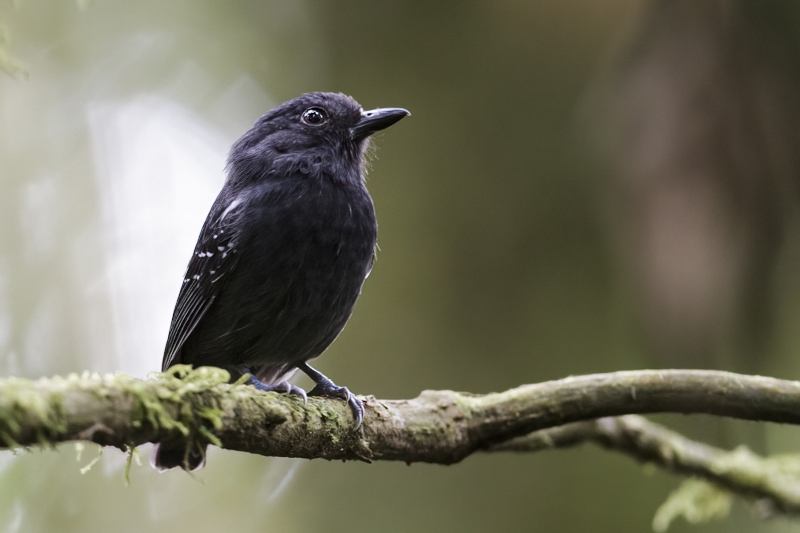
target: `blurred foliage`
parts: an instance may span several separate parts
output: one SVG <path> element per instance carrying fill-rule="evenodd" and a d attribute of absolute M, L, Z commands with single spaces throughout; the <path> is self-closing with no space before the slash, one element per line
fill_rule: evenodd
<path fill-rule="evenodd" d="M 714 519 L 719 520 L 727 517 L 731 509 L 733 498 L 731 494 L 700 479 L 687 479 L 678 488 L 671 493 L 668 499 L 658 510 L 653 520 L 653 530 L 659 533 L 666 532 L 674 519 L 683 516 L 690 524 L 700 524 Z"/>

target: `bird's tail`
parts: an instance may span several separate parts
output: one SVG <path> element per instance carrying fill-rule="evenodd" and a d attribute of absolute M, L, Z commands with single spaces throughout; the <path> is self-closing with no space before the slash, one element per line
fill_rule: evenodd
<path fill-rule="evenodd" d="M 205 461 L 205 455 L 204 450 L 187 449 L 185 446 L 173 447 L 163 444 L 155 444 L 151 458 L 151 465 L 161 473 L 172 468 L 180 467 L 187 471 L 191 471 L 196 470 L 204 465 Z"/>
<path fill-rule="evenodd" d="M 158 442 L 154 447 L 150 462 L 152 467 L 161 472 L 178 467 L 182 468 L 187 471 L 194 471 L 204 466 L 206 448 L 192 447 L 187 449 L 185 445 L 170 445 Z M 282 380 L 288 379 L 297 371 L 296 367 L 286 371 L 286 365 L 276 366 L 256 366 L 245 370 L 257 376 L 262 383 L 270 385 Z M 237 366 L 225 366 L 224 368 L 230 372 L 232 384 L 242 376 L 242 368 Z"/>

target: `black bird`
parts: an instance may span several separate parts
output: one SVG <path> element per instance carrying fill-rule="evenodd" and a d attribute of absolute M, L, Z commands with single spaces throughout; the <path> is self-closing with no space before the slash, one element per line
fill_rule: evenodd
<path fill-rule="evenodd" d="M 232 146 L 228 161 L 228 177 L 203 226 L 178 297 L 163 358 L 162 371 L 176 364 L 222 367 L 230 371 L 233 379 L 249 373 L 249 382 L 260 390 L 285 392 L 307 397 L 305 391 L 284 381 L 298 368 L 317 384 L 308 394 L 344 399 L 351 407 L 357 428 L 363 419 L 364 404 L 345 387 L 340 387 L 307 364 L 330 345 L 346 325 L 374 261 L 378 223 L 364 177 L 365 151 L 372 133 L 387 128 L 409 114 L 405 109 L 389 108 L 364 111 L 354 99 L 343 94 L 309 93 L 283 104 L 262 116 L 248 132 Z M 190 470 L 202 464 L 202 452 L 163 446 L 158 448 L 153 462 L 160 470 L 180 466 Z"/>

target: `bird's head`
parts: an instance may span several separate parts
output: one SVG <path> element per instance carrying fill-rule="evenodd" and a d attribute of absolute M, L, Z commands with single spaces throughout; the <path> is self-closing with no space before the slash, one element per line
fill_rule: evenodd
<path fill-rule="evenodd" d="M 250 181 L 298 174 L 320 177 L 327 176 L 336 180 L 360 179 L 364 152 L 370 135 L 388 127 L 410 114 L 406 109 L 394 108 L 383 108 L 366 111 L 351 97 L 341 94 L 316 92 L 308 93 L 275 108 L 260 118 L 252 128 L 233 145 L 229 158 L 229 165 L 232 178 Z"/>

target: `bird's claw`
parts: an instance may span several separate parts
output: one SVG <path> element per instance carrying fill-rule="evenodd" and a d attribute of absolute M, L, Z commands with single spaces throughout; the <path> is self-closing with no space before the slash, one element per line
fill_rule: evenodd
<path fill-rule="evenodd" d="M 257 389 L 263 391 L 272 391 L 301 397 L 305 406 L 307 403 L 307 394 L 303 389 L 284 380 L 274 384 L 267 385 L 256 378 L 251 374 L 248 382 Z"/>
<path fill-rule="evenodd" d="M 304 407 L 307 403 L 308 398 L 305 390 L 299 387 L 292 385 L 292 387 L 289 394 L 293 394 L 301 397 L 303 401 L 303 403 Z"/>
<path fill-rule="evenodd" d="M 348 387 L 338 386 L 329 381 L 328 383 L 318 383 L 307 395 L 314 396 L 338 399 L 344 400 L 350 406 L 355 422 L 355 429 L 359 428 L 363 420 L 365 409 L 363 402 L 359 398 L 349 391 Z"/>
<path fill-rule="evenodd" d="M 305 406 L 307 403 L 307 394 L 304 389 L 301 388 L 286 381 L 282 381 L 272 385 L 272 390 L 278 392 L 282 392 L 286 394 L 295 395 L 301 397 Z"/>

